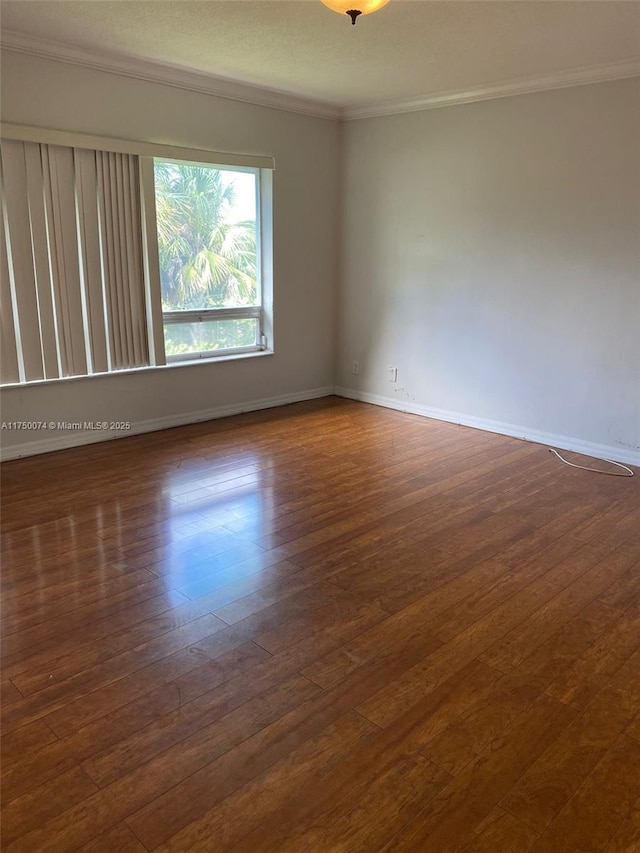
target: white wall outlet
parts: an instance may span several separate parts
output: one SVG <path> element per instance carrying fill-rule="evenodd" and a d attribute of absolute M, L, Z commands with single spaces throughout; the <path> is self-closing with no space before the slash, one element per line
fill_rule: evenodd
<path fill-rule="evenodd" d="M 352 368 L 352 373 L 355 375 L 359 374 L 359 362 L 354 360 Z"/>
<path fill-rule="evenodd" d="M 388 370 L 388 381 L 394 383 L 398 382 L 397 381 L 398 369 L 395 367 L 389 367 Z"/>

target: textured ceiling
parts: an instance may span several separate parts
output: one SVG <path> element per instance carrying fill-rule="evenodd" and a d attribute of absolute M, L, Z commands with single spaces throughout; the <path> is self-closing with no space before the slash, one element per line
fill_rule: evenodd
<path fill-rule="evenodd" d="M 355 27 L 316 0 L 169 0 L 2 0 L 2 32 L 24 34 L 100 53 L 119 54 L 169 63 L 210 74 L 315 99 L 341 108 L 494 85 L 640 58 L 640 2 L 636 0 L 460 0 L 392 0 L 383 10 L 360 20 Z"/>

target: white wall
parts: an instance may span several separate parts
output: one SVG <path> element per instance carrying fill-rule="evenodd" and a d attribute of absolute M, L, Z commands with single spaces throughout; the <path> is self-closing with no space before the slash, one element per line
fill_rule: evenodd
<path fill-rule="evenodd" d="M 276 354 L 272 356 L 99 378 L 83 379 L 2 390 L 2 421 L 130 421 L 134 429 L 149 428 L 153 423 L 186 422 L 195 414 L 213 410 L 239 410 L 263 399 L 296 399 L 325 391 L 333 386 L 335 343 L 335 308 L 337 277 L 337 241 L 339 128 L 336 122 L 227 100 L 112 74 L 4 51 L 2 58 L 2 117 L 4 121 L 101 135 L 234 152 L 273 155 L 277 164 L 274 179 L 274 303 Z M 1 436 L 5 456 L 29 452 L 53 433 L 4 431 Z M 81 435 L 59 434 L 67 443 L 77 443 Z"/>
<path fill-rule="evenodd" d="M 640 464 L 640 81 L 635 79 L 528 95 L 416 113 L 349 122 L 344 129 L 342 271 L 338 384 L 351 395 L 540 440 L 554 439 L 557 444 Z M 387 367 L 398 367 L 398 384 L 387 381 Z M 360 375 L 352 375 L 353 360 L 360 361 Z"/>

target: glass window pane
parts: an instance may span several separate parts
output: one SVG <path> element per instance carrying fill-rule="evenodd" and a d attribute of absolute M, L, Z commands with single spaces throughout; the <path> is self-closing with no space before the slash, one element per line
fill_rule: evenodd
<path fill-rule="evenodd" d="M 252 347 L 258 345 L 258 321 L 254 318 L 244 318 L 240 319 L 224 319 L 190 323 L 164 323 L 165 349 L 167 357 L 171 356 L 184 355 L 243 347 Z"/>
<path fill-rule="evenodd" d="M 256 173 L 220 169 L 204 164 L 188 164 L 155 159 L 154 164 L 158 242 L 163 310 L 167 311 L 254 306 L 258 304 L 257 259 Z"/>

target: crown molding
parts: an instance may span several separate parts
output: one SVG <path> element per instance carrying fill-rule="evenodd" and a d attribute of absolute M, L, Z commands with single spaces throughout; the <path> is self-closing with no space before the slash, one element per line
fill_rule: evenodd
<path fill-rule="evenodd" d="M 115 74 L 148 82 L 158 83 L 190 91 L 264 107 L 327 119 L 347 121 L 407 113 L 544 91 L 629 78 L 640 76 L 640 58 L 492 84 L 483 87 L 450 90 L 417 97 L 377 102 L 360 106 L 341 107 L 278 90 L 271 89 L 191 70 L 182 66 L 113 53 L 97 53 L 73 46 L 5 30 L 0 34 L 0 47 L 5 50 Z"/>
<path fill-rule="evenodd" d="M 124 55 L 104 52 L 97 53 L 79 47 L 25 35 L 20 33 L 3 30 L 0 37 L 0 48 L 5 51 L 43 58 L 77 66 L 111 73 L 147 82 L 159 83 L 177 88 L 240 102 L 316 117 L 336 120 L 340 118 L 340 108 L 324 102 L 302 97 L 275 89 L 271 89 L 191 70 L 182 66 Z"/>
<path fill-rule="evenodd" d="M 451 90 L 421 97 L 394 100 L 343 108 L 341 114 L 342 120 L 353 120 L 414 112 L 437 108 L 557 89 L 629 78 L 640 76 L 640 58 L 630 60 L 581 68 L 512 81 L 507 81 L 467 90 Z"/>

